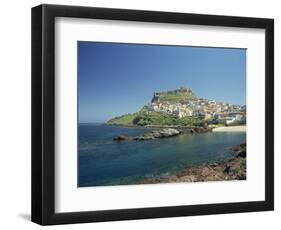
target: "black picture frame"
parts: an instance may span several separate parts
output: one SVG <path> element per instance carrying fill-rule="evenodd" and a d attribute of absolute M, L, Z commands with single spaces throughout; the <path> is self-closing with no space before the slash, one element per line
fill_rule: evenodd
<path fill-rule="evenodd" d="M 73 6 L 51 5 L 40 5 L 32 8 L 32 210 L 32 221 L 42 225 L 65 224 L 91 222 L 124 220 L 150 218 L 156 218 L 216 214 L 274 210 L 274 204 L 274 19 L 239 17 L 193 14 L 116 9 Z M 61 213 L 55 213 L 55 90 L 55 51 L 54 42 L 55 32 L 54 28 L 56 17 L 121 20 L 130 21 L 162 23 L 203 25 L 249 28 L 260 28 L 265 29 L 265 48 L 265 78 L 266 106 L 265 153 L 265 201 L 211 204 L 165 207 L 96 211 Z"/>

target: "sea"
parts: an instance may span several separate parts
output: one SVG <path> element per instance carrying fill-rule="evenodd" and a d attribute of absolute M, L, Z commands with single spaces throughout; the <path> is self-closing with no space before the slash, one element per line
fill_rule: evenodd
<path fill-rule="evenodd" d="M 183 134 L 178 136 L 166 138 L 142 141 L 114 141 L 113 138 L 119 135 L 136 136 L 152 131 L 153 129 L 134 127 L 111 126 L 103 124 L 79 124 L 78 157 L 78 187 L 120 185 L 128 185 L 139 184 L 146 179 L 157 178 L 172 175 L 190 167 L 224 160 L 230 158 L 232 155 L 230 148 L 236 145 L 246 142 L 246 132 L 213 132 L 198 134 Z"/>

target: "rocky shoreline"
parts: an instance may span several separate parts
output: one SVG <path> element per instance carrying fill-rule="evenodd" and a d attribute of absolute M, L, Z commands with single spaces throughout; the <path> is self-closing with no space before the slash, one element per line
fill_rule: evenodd
<path fill-rule="evenodd" d="M 144 135 L 139 136 L 135 136 L 131 137 L 132 136 L 126 136 L 120 135 L 114 138 L 114 140 L 118 141 L 135 140 L 139 141 L 140 140 L 152 140 L 156 138 L 164 138 L 169 137 L 176 136 L 181 134 L 181 132 L 175 129 L 170 128 L 166 128 L 168 129 L 155 130 L 151 132 L 143 134 Z"/>
<path fill-rule="evenodd" d="M 120 135 L 116 137 L 112 138 L 116 141 L 121 141 L 138 140 L 136 141 L 143 140 L 152 140 L 158 138 L 165 138 L 170 137 L 177 136 L 184 133 L 190 133 L 192 134 L 209 132 L 212 130 L 207 128 L 201 127 L 195 127 L 193 128 L 189 127 L 187 128 L 176 129 L 174 128 L 166 128 L 152 131 L 144 134 L 140 136 L 128 136 Z"/>
<path fill-rule="evenodd" d="M 195 182 L 214 181 L 237 180 L 246 180 L 246 144 L 239 144 L 241 145 L 235 146 L 230 150 L 233 152 L 233 157 L 227 160 L 219 162 L 196 166 L 186 169 L 174 175 L 165 176 L 157 178 L 152 178 L 146 179 L 139 184 L 143 184 L 171 183 L 182 182 Z"/>
<path fill-rule="evenodd" d="M 148 178 L 140 182 L 140 184 L 154 184 L 158 183 L 181 182 L 193 182 L 214 181 L 237 180 L 246 180 L 246 144 L 244 143 L 233 147 L 229 149 L 233 152 L 233 156 L 226 160 L 219 162 L 190 167 L 178 173 L 173 175 L 163 176 L 156 178 Z M 212 132 L 212 129 L 205 127 L 177 127 L 177 129 L 173 128 L 163 128 L 154 130 L 146 133 L 140 136 L 126 136 L 120 135 L 114 138 L 115 141 L 139 141 L 152 140 L 158 138 L 165 138 L 177 136 L 186 133 L 194 134 L 201 133 Z"/>
<path fill-rule="evenodd" d="M 148 125 L 142 126 L 131 124 L 113 124 L 107 123 L 104 125 L 112 126 L 132 128 L 136 128 L 153 129 L 162 129 L 171 128 L 181 130 L 199 129 L 206 129 L 211 130 L 214 128 L 209 128 L 205 126 L 201 126 L 183 125 Z"/>

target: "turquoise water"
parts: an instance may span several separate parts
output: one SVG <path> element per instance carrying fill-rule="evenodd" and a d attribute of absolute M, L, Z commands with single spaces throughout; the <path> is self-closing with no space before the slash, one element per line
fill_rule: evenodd
<path fill-rule="evenodd" d="M 159 177 L 175 173 L 192 166 L 219 161 L 231 157 L 230 147 L 246 142 L 246 133 L 241 132 L 235 133 L 219 133 L 219 132 L 199 134 L 196 135 L 186 134 L 174 137 L 144 141 L 125 141 L 123 142 L 113 141 L 113 137 L 120 135 L 136 136 L 151 131 L 145 128 L 132 128 L 101 125 L 85 124 L 79 125 L 78 175 L 78 186 L 98 186 L 128 184 L 135 184 L 145 179 Z"/>

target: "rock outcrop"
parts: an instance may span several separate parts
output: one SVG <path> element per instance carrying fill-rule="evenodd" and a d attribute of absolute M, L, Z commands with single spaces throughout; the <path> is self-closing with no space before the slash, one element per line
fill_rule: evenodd
<path fill-rule="evenodd" d="M 203 133 L 210 132 L 213 130 L 207 127 L 193 127 L 195 128 L 190 128 L 189 131 L 191 134 Z"/>
<path fill-rule="evenodd" d="M 156 130 L 155 130 L 149 133 L 146 133 L 141 136 L 129 137 L 131 136 L 125 136 L 121 135 L 114 138 L 114 140 L 119 141 L 134 140 L 138 141 L 147 140 L 151 140 L 157 138 L 164 138 L 169 137 L 176 136 L 182 133 L 176 129 L 170 128 L 164 128 L 166 129 Z"/>
<path fill-rule="evenodd" d="M 233 152 L 235 156 L 235 157 L 239 157 L 246 158 L 246 144 L 245 143 L 235 146 L 232 148 L 231 149 Z"/>
<path fill-rule="evenodd" d="M 246 144 L 241 144 L 230 149 L 234 152 L 234 156 L 229 159 L 219 162 L 217 162 L 195 166 L 186 169 L 176 174 L 151 178 L 148 178 L 140 182 L 143 184 L 165 183 L 172 182 L 194 182 L 213 181 L 236 180 L 246 180 Z"/>
<path fill-rule="evenodd" d="M 119 141 L 132 140 L 132 137 L 121 135 L 120 135 L 116 137 L 115 136 L 114 140 Z"/>

